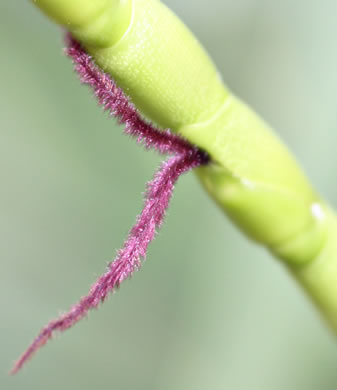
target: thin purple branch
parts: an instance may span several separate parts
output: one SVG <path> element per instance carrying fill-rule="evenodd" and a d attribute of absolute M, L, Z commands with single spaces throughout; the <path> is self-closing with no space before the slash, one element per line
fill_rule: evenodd
<path fill-rule="evenodd" d="M 87 296 L 71 307 L 69 311 L 46 325 L 32 343 L 15 364 L 11 373 L 17 373 L 29 358 L 52 337 L 55 331 L 63 331 L 71 327 L 88 314 L 89 310 L 97 307 L 107 296 L 136 270 L 141 267 L 141 258 L 144 258 L 149 244 L 154 238 L 156 231 L 162 223 L 176 182 L 180 175 L 195 167 L 208 163 L 209 159 L 207 154 L 177 135 L 172 134 L 169 130 L 161 131 L 143 120 L 135 108 L 121 90 L 107 74 L 102 71 L 95 65 L 90 57 L 72 37 L 68 36 L 67 40 L 68 46 L 67 53 L 72 59 L 82 82 L 92 87 L 99 102 L 102 105 L 126 125 L 125 132 L 135 137 L 148 148 L 153 148 L 162 153 L 175 154 L 163 163 L 151 182 L 148 183 L 143 210 L 131 230 L 122 248 L 118 253 L 114 261 L 110 263 L 106 271 L 92 286 Z"/>

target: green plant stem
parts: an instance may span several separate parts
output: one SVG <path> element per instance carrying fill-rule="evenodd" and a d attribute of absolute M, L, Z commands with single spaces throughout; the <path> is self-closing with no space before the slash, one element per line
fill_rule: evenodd
<path fill-rule="evenodd" d="M 334 331 L 337 333 L 337 219 L 336 214 L 332 209 L 327 207 L 326 210 L 326 239 L 321 250 L 315 258 L 310 262 L 301 266 L 288 265 L 291 272 L 308 293 L 315 303 L 318 308 L 323 314 Z"/>
<path fill-rule="evenodd" d="M 273 254 L 284 262 L 315 302 L 337 332 L 337 219 L 335 214 L 316 193 L 287 149 L 269 127 L 248 107 L 233 95 L 223 84 L 214 65 L 192 34 L 170 10 L 157 0 L 34 0 L 36 4 L 50 17 L 73 33 L 100 66 L 113 77 L 129 96 L 140 111 L 159 126 L 171 128 L 208 152 L 214 162 L 208 166 L 198 169 L 198 176 L 209 193 L 222 209 L 247 236 L 268 248 Z"/>

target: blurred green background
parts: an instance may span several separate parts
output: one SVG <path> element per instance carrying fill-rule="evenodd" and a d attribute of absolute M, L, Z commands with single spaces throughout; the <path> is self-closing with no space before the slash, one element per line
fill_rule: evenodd
<path fill-rule="evenodd" d="M 78 325 L 49 344 L 15 377 L 6 376 L 12 363 L 45 323 L 83 295 L 121 245 L 141 206 L 145 181 L 151 177 L 160 160 L 159 156 L 141 149 L 101 112 L 87 88 L 82 87 L 73 73 L 70 61 L 62 55 L 62 32 L 27 1 L 0 0 L 0 82 L 0 175 L 1 284 L 0 389 L 55 389 L 184 390 L 188 389 L 327 390 L 337 389 L 337 345 L 334 338 L 303 293 L 280 264 L 261 248 L 246 240 L 227 220 L 203 191 L 193 174 L 186 175 L 178 184 L 165 225 L 151 247 L 143 269 L 103 306 Z M 188 24 L 208 50 L 229 86 L 268 120 L 289 146 L 321 194 L 337 207 L 337 115 L 336 102 L 337 80 L 336 20 L 337 4 L 335 0 L 272 1 L 268 0 L 165 0 L 167 4 Z"/>

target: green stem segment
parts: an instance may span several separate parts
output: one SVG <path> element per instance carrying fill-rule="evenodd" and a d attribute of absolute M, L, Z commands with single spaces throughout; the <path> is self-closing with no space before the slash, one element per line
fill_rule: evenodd
<path fill-rule="evenodd" d="M 335 332 L 337 333 L 337 218 L 335 212 L 329 208 L 326 208 L 326 217 L 325 221 L 326 235 L 323 247 L 312 261 L 302 266 L 297 266 L 289 265 L 290 269 L 296 278 L 309 294 L 319 309 L 324 315 Z"/>
<path fill-rule="evenodd" d="M 120 40 L 130 24 L 132 8 L 132 0 L 91 0 L 87 1 L 79 0 L 31 0 L 52 19 L 59 24 L 64 26 L 79 40 L 86 43 L 86 45 L 93 45 L 96 47 L 110 47 Z"/>
<path fill-rule="evenodd" d="M 161 127 L 169 127 L 208 152 L 214 161 L 210 166 L 198 168 L 198 176 L 209 193 L 231 219 L 252 239 L 264 245 L 277 257 L 283 260 L 312 297 L 337 331 L 337 218 L 333 211 L 321 201 L 284 145 L 263 121 L 224 86 L 214 65 L 193 35 L 173 13 L 158 0 L 35 0 L 34 3 L 59 24 L 64 25 L 85 47 L 99 65 L 114 78 L 144 115 Z"/>

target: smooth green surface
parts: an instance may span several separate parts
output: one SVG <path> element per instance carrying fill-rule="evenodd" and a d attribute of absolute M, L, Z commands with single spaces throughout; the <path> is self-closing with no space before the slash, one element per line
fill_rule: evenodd
<path fill-rule="evenodd" d="M 296 163 L 282 143 L 256 114 L 235 97 L 229 97 L 218 115 L 208 122 L 184 127 L 181 132 L 196 144 L 211 152 L 216 160 L 216 164 L 199 169 L 199 176 L 206 187 L 220 206 L 245 233 L 250 237 L 271 249 L 280 248 L 302 235 L 306 229 L 314 229 L 319 224 L 324 225 L 324 216 L 320 221 L 312 212 L 312 206 L 319 201 Z M 301 249 L 296 248 L 285 255 L 290 262 L 304 263 L 313 259 L 322 245 L 323 229 L 317 229 L 318 234 L 303 243 Z M 315 244 L 311 253 L 302 256 L 302 252 L 314 239 Z"/>
<path fill-rule="evenodd" d="M 202 121 L 207 119 L 215 113 L 222 105 L 228 95 L 213 64 L 192 34 L 165 5 L 157 0 L 133 0 L 133 15 L 128 31 L 119 42 L 108 48 L 103 49 L 88 46 L 88 50 L 103 69 L 111 74 L 132 99 L 135 104 L 143 113 L 162 127 L 168 127 L 175 131 L 185 125 Z"/>
<path fill-rule="evenodd" d="M 127 8 L 131 14 L 128 27 L 115 25 L 115 19 L 101 9 L 101 4 L 97 3 L 96 14 L 90 1 L 82 0 L 85 15 L 92 14 L 107 15 L 104 19 L 92 16 L 97 30 L 91 29 L 90 42 L 82 33 L 81 40 L 95 60 L 106 72 L 110 73 L 142 112 L 160 126 L 171 128 L 208 152 L 217 165 L 201 169 L 199 175 L 210 193 L 220 206 L 248 236 L 258 241 L 292 263 L 304 263 L 313 260 L 322 247 L 325 237 L 324 216 L 319 220 L 312 212 L 312 208 L 320 203 L 298 166 L 282 143 L 264 123 L 247 107 L 226 90 L 215 67 L 201 46 L 189 31 L 170 10 L 157 0 L 135 0 L 128 2 L 111 1 L 104 4 L 107 10 Z M 56 13 L 58 21 L 73 31 L 73 25 L 65 22 L 71 19 L 74 11 L 71 1 L 59 3 L 62 18 L 54 0 L 39 0 L 38 5 L 52 17 Z M 113 37 L 120 30 L 120 40 L 103 49 L 99 43 L 102 35 L 109 37 L 111 29 Z M 84 26 L 91 25 L 87 16 Z M 107 30 L 103 28 L 107 25 L 112 26 Z"/>
<path fill-rule="evenodd" d="M 119 41 L 126 31 L 130 23 L 132 11 L 131 6 L 132 0 L 99 0 L 82 2 L 84 0 L 32 0 L 45 14 L 61 25 L 65 26 L 69 30 L 79 39 L 89 44 L 94 43 L 96 47 L 109 47 Z"/>
<path fill-rule="evenodd" d="M 337 311 L 337 300 L 330 298 L 335 296 L 336 291 L 337 269 L 337 262 L 330 260 L 334 259 L 337 249 L 337 222 L 335 213 L 330 209 L 326 209 L 327 221 L 327 238 L 324 243 L 322 250 L 320 252 L 310 264 L 304 267 L 294 267 L 292 270 L 294 274 L 313 297 L 319 307 L 326 316 L 332 327 L 336 330 L 337 328 L 337 319 L 335 314 Z"/>
<path fill-rule="evenodd" d="M 200 170 L 199 175 L 206 188 L 225 213 L 251 238 L 266 246 L 271 252 L 291 265 L 299 264 L 303 267 L 318 260 L 330 233 L 323 203 L 314 192 L 295 161 L 286 148 L 267 125 L 248 107 L 235 97 L 224 87 L 216 68 L 198 42 L 173 13 L 158 0 L 134 0 L 123 5 L 132 9 L 128 27 L 117 25 L 111 31 L 120 31 L 120 40 L 103 49 L 99 43 L 102 33 L 110 36 L 110 30 L 103 29 L 107 25 L 114 25 L 115 19 L 107 17 L 96 21 L 96 30 L 92 30 L 89 43 L 84 35 L 82 41 L 97 63 L 117 81 L 130 97 L 136 106 L 151 120 L 164 127 L 169 127 L 208 152 L 214 163 Z M 324 302 L 325 313 L 328 307 L 337 308 L 337 287 L 335 292 L 325 298 L 330 302 Z M 69 14 L 61 22 L 72 18 L 73 9 L 70 2 L 62 2 L 60 6 L 64 14 Z M 54 0 L 39 0 L 49 14 L 54 15 Z M 324 263 L 337 264 L 337 254 L 329 252 L 329 258 L 324 258 Z M 122 2 L 111 1 L 107 3 L 107 9 L 122 8 Z M 324 278 L 317 276 L 316 284 L 325 290 Z M 327 314 L 337 325 L 337 309 Z M 84 8 L 93 6 L 90 0 L 82 0 Z M 318 291 L 307 288 L 310 295 L 316 297 Z"/>
<path fill-rule="evenodd" d="M 337 345 L 297 285 L 265 251 L 244 239 L 211 202 L 190 174 L 178 184 L 165 226 L 152 246 L 145 267 L 100 309 L 71 331 L 57 338 L 34 358 L 18 377 L 8 378 L 7 373 L 11 365 L 42 325 L 82 295 L 120 245 L 141 206 L 140 194 L 160 159 L 140 149 L 103 115 L 86 89 L 80 86 L 61 50 L 60 31 L 28 3 L 4 0 L 0 5 L 1 57 L 1 194 L 1 304 L 2 314 L 0 387 L 6 389 L 86 389 L 99 388 L 138 389 L 251 389 L 330 390 L 336 387 Z M 319 2 L 305 1 L 276 3 L 268 1 L 210 1 L 205 4 L 187 1 L 166 2 L 186 21 L 208 49 L 231 88 L 269 121 L 298 158 L 316 188 L 336 207 L 337 185 L 334 179 L 337 165 L 336 148 L 337 141 L 335 100 L 337 56 L 335 46 L 337 4 L 333 1 Z"/>

